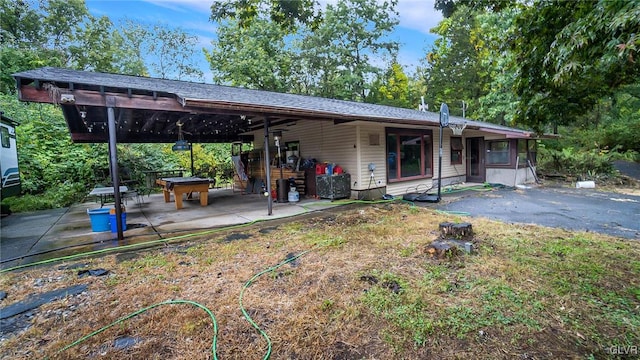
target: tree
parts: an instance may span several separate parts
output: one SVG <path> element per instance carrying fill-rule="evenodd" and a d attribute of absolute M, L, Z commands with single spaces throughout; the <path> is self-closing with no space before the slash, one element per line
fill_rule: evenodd
<path fill-rule="evenodd" d="M 288 33 L 294 32 L 299 25 L 307 25 L 315 28 L 321 19 L 321 13 L 318 8 L 319 4 L 314 0 L 226 0 L 224 1 L 214 1 L 211 7 L 212 13 L 210 19 L 215 22 L 219 22 L 223 20 L 233 20 L 239 27 L 244 28 L 251 26 L 254 19 L 266 19 L 260 14 L 268 14 L 269 19 L 280 26 L 280 28 Z"/>
<path fill-rule="evenodd" d="M 348 100 L 365 100 L 368 85 L 382 70 L 374 65 L 374 61 L 383 57 L 395 58 L 398 48 L 398 43 L 385 38 L 398 23 L 396 7 L 397 0 L 378 2 L 374 0 L 341 0 L 335 5 L 328 4 L 323 22 L 302 40 L 301 56 L 315 85 L 314 93 L 319 96 L 330 97 Z"/>
<path fill-rule="evenodd" d="M 122 51 L 121 38 L 117 32 L 112 32 L 113 25 L 107 17 L 94 18 L 96 17 L 89 17 L 84 27 L 78 35 L 76 40 L 72 43 L 67 44 L 71 59 L 72 66 L 77 69 L 90 71 L 111 72 L 117 72 L 119 58 L 118 53 Z"/>
<path fill-rule="evenodd" d="M 366 100 L 373 103 L 392 106 L 408 108 L 416 107 L 414 106 L 417 105 L 411 102 L 409 88 L 409 78 L 404 72 L 401 65 L 397 62 L 393 62 L 384 74 L 373 82 L 371 92 Z"/>
<path fill-rule="evenodd" d="M 488 92 L 479 99 L 479 110 L 474 114 L 481 120 L 509 126 L 514 126 L 518 103 L 518 99 L 514 92 L 514 85 L 517 75 L 515 57 L 504 40 L 513 37 L 513 20 L 517 13 L 517 9 L 511 8 L 498 12 L 487 12 L 478 14 L 476 18 L 479 28 L 485 40 L 485 51 L 479 60 L 488 72 Z"/>
<path fill-rule="evenodd" d="M 612 91 L 620 85 L 637 82 L 640 69 L 633 61 L 633 55 L 637 53 L 635 36 L 640 29 L 640 6 L 637 2 L 615 1 L 599 1 L 596 6 L 591 2 L 537 1 L 523 8 L 515 20 L 515 37 L 510 41 L 517 65 L 518 77 L 515 84 L 516 94 L 520 97 L 517 121 L 541 130 L 548 124 L 569 124 L 586 111 L 591 110 L 601 97 L 612 95 Z"/>
<path fill-rule="evenodd" d="M 217 32 L 218 40 L 212 43 L 213 47 L 211 51 L 205 51 L 205 56 L 209 62 L 214 75 L 214 81 L 231 84 L 237 86 L 282 92 L 288 92 L 292 86 L 291 71 L 294 66 L 294 54 L 285 41 L 286 32 L 278 25 L 271 21 L 263 19 L 256 19 L 243 28 L 237 21 L 229 21 L 219 25 Z"/>
<path fill-rule="evenodd" d="M 196 52 L 197 38 L 188 34 L 183 30 L 179 28 L 171 28 L 162 24 L 156 24 L 145 33 L 145 42 L 147 45 L 147 55 L 151 55 L 149 61 L 149 67 L 159 76 L 164 79 L 187 80 L 201 80 L 203 77 L 203 72 L 197 68 L 194 58 Z"/>
<path fill-rule="evenodd" d="M 464 115 L 473 117 L 479 108 L 479 99 L 488 92 L 489 73 L 487 68 L 481 60 L 486 57 L 487 47 L 484 37 L 478 26 L 476 19 L 477 13 L 467 6 L 460 6 L 449 18 L 445 18 L 432 31 L 442 37 L 435 41 L 433 49 L 426 57 L 427 76 L 426 81 L 427 87 L 426 102 L 432 106 L 438 106 L 443 102 L 447 103 L 452 114 L 463 116 L 463 105 L 469 109 Z"/>
<path fill-rule="evenodd" d="M 15 48 L 27 45 L 31 47 L 42 47 L 45 38 L 40 16 L 36 10 L 31 7 L 29 1 L 19 0 L 0 0 L 0 42 L 3 48 L 7 46 Z"/>

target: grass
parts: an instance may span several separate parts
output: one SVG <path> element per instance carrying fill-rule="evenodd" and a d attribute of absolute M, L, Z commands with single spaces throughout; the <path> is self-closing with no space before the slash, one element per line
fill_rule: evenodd
<path fill-rule="evenodd" d="M 311 248 L 311 252 L 255 280 L 244 293 L 243 304 L 253 319 L 269 336 L 273 344 L 272 359 L 299 359 L 532 358 L 615 358 L 610 349 L 636 349 L 640 342 L 640 243 L 608 236 L 525 225 L 510 225 L 484 219 L 471 219 L 398 204 L 378 204 L 283 224 L 267 233 L 256 227 L 239 230 L 251 236 L 244 240 L 226 241 L 223 235 L 215 235 L 138 253 L 135 258 L 120 262 L 116 255 L 82 260 L 92 268 L 110 269 L 110 276 L 78 278 L 72 270 L 60 270 L 57 265 L 1 274 L 0 288 L 9 294 L 2 306 L 24 299 L 27 295 L 80 283 L 89 285 L 88 293 L 43 305 L 34 314 L 29 328 L 0 340 L 0 357 L 16 359 L 39 358 L 81 359 L 88 358 L 211 359 L 212 322 L 200 308 L 176 305 L 154 308 L 56 355 L 57 351 L 73 341 L 134 311 L 170 299 L 185 299 L 199 303 L 212 310 L 218 321 L 218 356 L 222 359 L 258 359 L 264 356 L 267 344 L 240 314 L 238 299 L 242 286 L 255 274 Z M 477 253 L 438 260 L 430 258 L 424 248 L 438 237 L 438 223 L 464 221 L 473 223 Z M 128 336 L 140 341 L 129 349 L 115 349 L 114 340 Z"/>

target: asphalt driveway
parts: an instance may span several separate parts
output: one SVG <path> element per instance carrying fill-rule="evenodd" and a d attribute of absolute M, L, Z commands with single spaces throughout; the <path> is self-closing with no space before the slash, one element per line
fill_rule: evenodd
<path fill-rule="evenodd" d="M 439 210 L 468 212 L 472 217 L 484 217 L 498 220 L 509 223 L 526 223 L 567 229 L 597 232 L 630 239 L 640 240 L 640 196 L 634 196 L 588 189 L 556 188 L 543 187 L 527 189 L 498 189 L 488 192 L 469 193 L 461 198 L 451 202 L 444 201 L 437 206 Z"/>

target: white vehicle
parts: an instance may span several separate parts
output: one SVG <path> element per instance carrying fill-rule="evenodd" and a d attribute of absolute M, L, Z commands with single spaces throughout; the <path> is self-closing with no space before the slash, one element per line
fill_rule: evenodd
<path fill-rule="evenodd" d="M 19 194 L 21 190 L 21 185 L 18 164 L 18 160 L 15 127 L 19 124 L 6 116 L 0 111 L 0 116 L 1 120 L 0 125 L 1 154 L 0 159 L 0 173 L 2 174 L 1 187 L 1 199 Z"/>

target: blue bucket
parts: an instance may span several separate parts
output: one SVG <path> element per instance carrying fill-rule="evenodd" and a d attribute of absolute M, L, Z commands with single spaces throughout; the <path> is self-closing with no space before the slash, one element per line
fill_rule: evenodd
<path fill-rule="evenodd" d="M 110 230 L 109 221 L 109 209 L 98 208 L 96 209 L 88 209 L 87 212 L 90 218 L 92 230 L 94 232 L 102 232 Z"/>
<path fill-rule="evenodd" d="M 112 233 L 116 233 L 117 231 L 116 215 L 115 213 L 111 213 L 109 214 L 109 218 L 110 228 Z M 122 212 L 121 214 L 121 218 L 122 230 L 125 231 L 126 229 L 126 212 Z"/>

